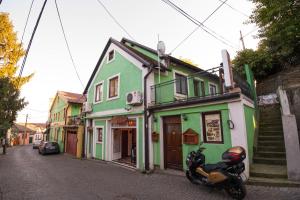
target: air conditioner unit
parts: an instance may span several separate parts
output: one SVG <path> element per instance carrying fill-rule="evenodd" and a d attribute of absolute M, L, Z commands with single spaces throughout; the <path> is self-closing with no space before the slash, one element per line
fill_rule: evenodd
<path fill-rule="evenodd" d="M 85 102 L 83 103 L 83 107 L 82 111 L 83 113 L 87 113 L 92 111 L 92 107 L 91 103 Z"/>
<path fill-rule="evenodd" d="M 143 97 L 141 92 L 139 91 L 133 91 L 126 94 L 126 104 L 129 105 L 139 105 L 143 103 Z"/>

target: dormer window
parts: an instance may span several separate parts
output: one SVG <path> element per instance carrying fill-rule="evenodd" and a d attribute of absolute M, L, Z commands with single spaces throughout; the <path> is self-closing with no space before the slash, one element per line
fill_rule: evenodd
<path fill-rule="evenodd" d="M 108 53 L 108 58 L 107 62 L 111 62 L 114 58 L 115 54 L 115 52 L 116 51 L 112 50 Z"/>

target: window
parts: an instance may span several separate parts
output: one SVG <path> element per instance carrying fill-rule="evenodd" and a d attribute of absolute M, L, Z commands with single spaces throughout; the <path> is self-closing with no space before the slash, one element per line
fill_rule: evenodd
<path fill-rule="evenodd" d="M 108 55 L 108 62 L 112 61 L 114 58 L 114 50 L 111 50 Z"/>
<path fill-rule="evenodd" d="M 103 83 L 99 83 L 101 84 L 97 84 L 95 88 L 95 102 L 101 102 L 103 97 Z"/>
<path fill-rule="evenodd" d="M 176 93 L 178 94 L 187 95 L 187 77 L 183 75 L 176 73 L 175 73 L 176 89 Z"/>
<path fill-rule="evenodd" d="M 213 111 L 215 112 L 210 112 L 202 113 L 202 120 L 203 134 L 204 142 L 207 143 L 223 143 L 223 136 L 222 123 L 221 112 L 219 111 Z"/>
<path fill-rule="evenodd" d="M 216 86 L 217 85 L 209 84 L 209 90 L 211 95 L 215 95 L 217 93 Z"/>
<path fill-rule="evenodd" d="M 102 142 L 103 130 L 104 129 L 100 128 L 95 129 L 97 130 L 97 142 L 103 143 Z"/>
<path fill-rule="evenodd" d="M 119 76 L 115 76 L 117 77 L 114 77 L 110 79 L 109 80 L 109 98 L 113 98 L 118 96 L 118 88 L 119 80 Z"/>

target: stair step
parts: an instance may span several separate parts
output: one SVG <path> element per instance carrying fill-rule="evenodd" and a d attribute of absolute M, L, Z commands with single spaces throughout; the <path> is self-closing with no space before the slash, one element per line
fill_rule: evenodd
<path fill-rule="evenodd" d="M 260 141 L 259 139 L 258 144 L 258 146 L 273 146 L 280 147 L 284 147 L 284 141 L 268 141 L 270 140 L 266 141 Z"/>
<path fill-rule="evenodd" d="M 260 164 L 264 164 L 279 165 L 286 165 L 286 159 L 284 158 L 272 158 L 262 157 L 254 156 L 253 160 L 254 162 L 255 163 Z"/>
<path fill-rule="evenodd" d="M 280 127 L 278 128 L 282 127 L 282 124 L 281 119 L 278 123 L 273 121 L 267 122 L 262 122 L 260 119 L 260 124 L 259 122 L 260 128 L 265 127 L 273 126 L 274 127 Z"/>
<path fill-rule="evenodd" d="M 271 125 L 267 126 L 260 126 L 259 129 L 262 130 L 269 131 L 267 130 L 278 131 L 276 130 L 281 131 L 283 130 L 283 127 L 281 126 L 274 125 Z"/>
<path fill-rule="evenodd" d="M 259 133 L 259 135 L 283 135 L 283 131 L 275 130 L 277 131 L 265 131 L 267 130 L 263 131 L 260 130 Z"/>
<path fill-rule="evenodd" d="M 284 141 L 284 139 L 283 135 L 259 135 L 258 137 L 258 141 Z"/>
<path fill-rule="evenodd" d="M 280 147 L 274 146 L 258 146 L 257 150 L 259 151 L 257 152 L 266 152 L 270 151 L 275 152 L 285 152 L 285 148 L 284 146 Z"/>
<path fill-rule="evenodd" d="M 287 177 L 287 167 L 283 165 L 276 165 L 258 164 L 251 164 L 250 167 L 250 177 L 254 177 L 271 178 L 279 178 L 286 179 Z"/>
<path fill-rule="evenodd" d="M 268 178 L 254 177 L 250 177 L 246 184 L 249 185 L 269 186 L 278 187 L 300 187 L 300 182 L 292 181 L 286 179 L 276 178 L 277 179 L 272 178 Z"/>
<path fill-rule="evenodd" d="M 276 158 L 286 158 L 286 154 L 285 152 L 281 152 L 267 151 L 259 151 L 255 153 L 256 156 L 261 157 Z"/>

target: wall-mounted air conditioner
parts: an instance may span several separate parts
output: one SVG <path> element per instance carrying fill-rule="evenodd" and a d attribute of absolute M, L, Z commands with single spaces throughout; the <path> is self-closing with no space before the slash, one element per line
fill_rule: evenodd
<path fill-rule="evenodd" d="M 82 108 L 83 113 L 87 113 L 92 112 L 92 104 L 87 102 L 84 102 L 83 105 L 83 110 Z"/>
<path fill-rule="evenodd" d="M 139 91 L 133 91 L 126 94 L 126 104 L 129 105 L 141 105 L 143 102 L 143 97 L 141 92 Z"/>

